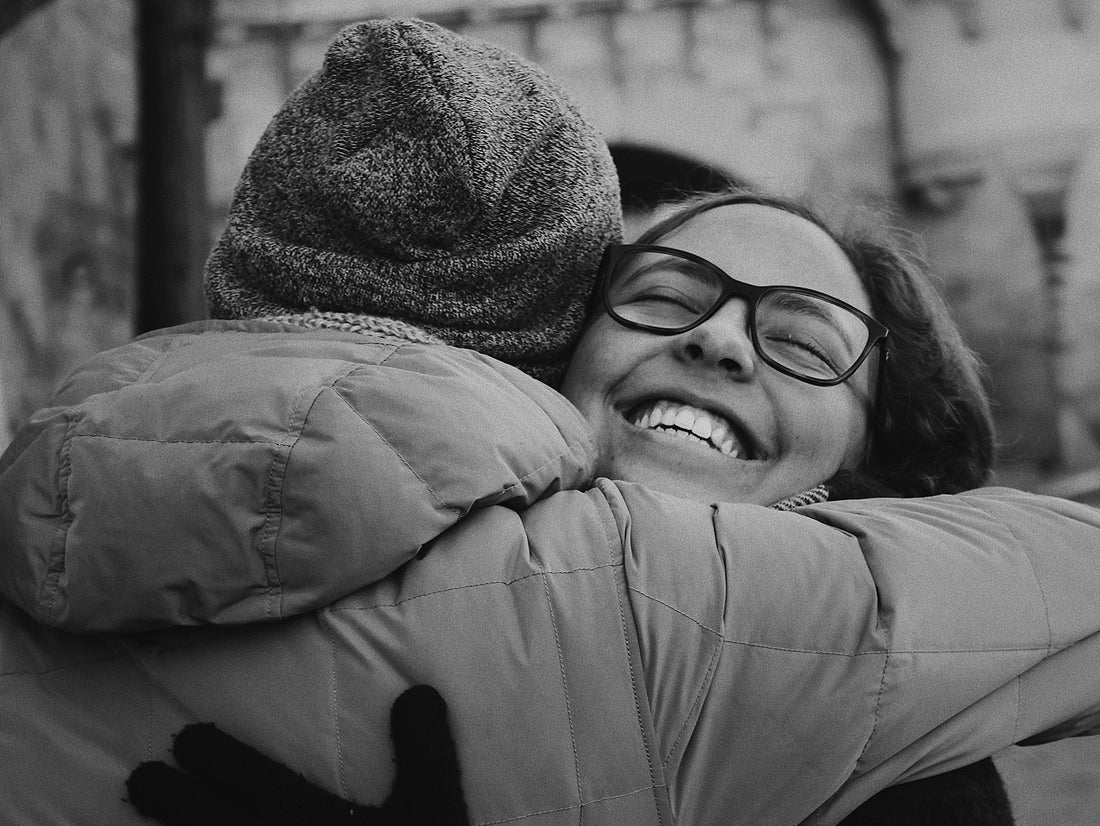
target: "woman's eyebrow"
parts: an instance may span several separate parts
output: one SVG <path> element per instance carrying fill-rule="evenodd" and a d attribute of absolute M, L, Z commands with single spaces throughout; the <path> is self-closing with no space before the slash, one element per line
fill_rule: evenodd
<path fill-rule="evenodd" d="M 836 329 L 843 339 L 850 351 L 855 351 L 854 342 L 844 324 L 840 322 L 835 314 L 830 312 L 823 306 L 826 302 L 817 300 L 798 292 L 778 291 L 779 301 L 775 303 L 781 309 L 791 311 L 799 315 L 807 316 L 821 321 Z M 838 310 L 847 313 L 843 308 L 829 303 L 829 307 L 836 306 Z"/>
<path fill-rule="evenodd" d="M 653 258 L 632 268 L 628 273 L 626 282 L 655 271 L 660 272 L 670 272 L 691 277 L 696 281 L 710 282 L 714 279 L 708 275 L 704 267 L 697 263 L 689 260 L 673 256 L 668 256 L 661 258 Z"/>

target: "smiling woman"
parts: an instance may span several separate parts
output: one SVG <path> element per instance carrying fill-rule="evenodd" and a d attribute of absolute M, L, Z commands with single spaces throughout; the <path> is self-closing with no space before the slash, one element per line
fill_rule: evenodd
<path fill-rule="evenodd" d="M 600 450 L 600 471 L 611 478 L 633 480 L 683 495 L 772 504 L 830 480 L 840 471 L 857 471 L 900 496 L 952 492 L 983 484 L 992 464 L 993 429 L 978 367 L 926 276 L 881 229 L 835 229 L 821 216 L 799 202 L 739 190 L 690 200 L 642 235 L 636 245 L 614 246 L 604 259 L 601 289 L 561 389 L 594 426 Z"/>
<path fill-rule="evenodd" d="M 864 231 L 839 231 L 802 203 L 742 190 L 691 199 L 629 245 L 614 245 L 604 257 L 596 302 L 562 388 L 595 427 L 600 472 L 612 478 L 637 481 L 676 495 L 785 506 L 814 500 L 944 493 L 973 488 L 986 482 L 992 463 L 993 429 L 976 362 L 923 271 L 903 256 L 897 244 Z M 953 823 L 986 826 L 1013 823 L 1005 790 L 992 761 L 983 760 L 963 769 L 885 790 L 851 814 L 844 824 Z"/>
<path fill-rule="evenodd" d="M 637 277 L 630 281 L 627 268 L 605 268 L 605 302 L 587 327 L 567 371 L 562 390 L 593 426 L 599 448 L 599 472 L 611 478 L 644 482 L 654 488 L 695 498 L 770 504 L 820 484 L 843 468 L 854 468 L 867 453 L 872 373 L 864 368 L 846 382 L 822 387 L 774 366 L 772 357 L 765 359 L 758 325 L 769 316 L 748 296 L 720 292 L 709 301 L 693 307 L 673 270 L 649 270 L 646 280 L 663 280 L 666 289 L 659 304 L 650 293 L 645 308 L 636 293 Z M 795 214 L 758 203 L 719 204 L 665 233 L 658 228 L 644 235 L 640 243 L 663 242 L 732 277 L 758 288 L 783 286 L 824 291 L 860 312 L 869 312 L 870 303 L 849 260 L 823 230 Z M 733 451 L 721 450 L 723 442 L 692 443 L 673 438 L 677 431 L 691 432 L 696 420 L 716 424 L 721 440 L 734 439 Z M 611 256 L 606 261 L 622 264 L 623 258 Z"/>

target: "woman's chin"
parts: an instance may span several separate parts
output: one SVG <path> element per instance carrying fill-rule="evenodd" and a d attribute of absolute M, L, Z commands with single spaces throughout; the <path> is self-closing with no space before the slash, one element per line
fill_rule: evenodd
<path fill-rule="evenodd" d="M 774 496 L 763 481 L 767 474 L 762 462 L 752 462 L 721 457 L 720 462 L 710 458 L 689 455 L 669 456 L 666 450 L 648 450 L 617 454 L 599 465 L 598 474 L 611 479 L 642 484 L 650 489 L 681 498 L 705 503 L 730 502 L 768 505 L 789 494 Z"/>

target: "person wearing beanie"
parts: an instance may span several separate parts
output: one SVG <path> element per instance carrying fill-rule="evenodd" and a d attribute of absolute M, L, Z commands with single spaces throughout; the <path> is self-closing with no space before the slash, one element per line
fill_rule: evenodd
<path fill-rule="evenodd" d="M 618 181 L 606 144 L 557 84 L 537 66 L 496 47 L 459 36 L 429 22 L 369 21 L 345 29 L 327 51 L 322 68 L 303 83 L 276 114 L 248 160 L 234 195 L 228 225 L 207 263 L 205 289 L 211 316 L 223 319 L 271 318 L 337 329 L 398 331 L 486 353 L 553 385 L 559 380 L 582 324 L 602 251 L 622 234 Z"/>
<path fill-rule="evenodd" d="M 599 478 L 594 426 L 550 385 L 576 338 L 602 246 L 617 236 L 617 200 L 604 146 L 539 71 L 505 53 L 416 21 L 371 21 L 343 31 L 315 76 L 288 102 L 252 157 L 206 277 L 213 320 L 145 335 L 82 365 L 17 435 L 0 460 L 0 765 L 4 817 L 16 823 L 143 823 L 125 783 L 136 766 L 202 749 L 211 724 L 289 769 L 258 778 L 258 817 L 231 800 L 198 813 L 199 823 L 686 824 L 832 824 L 884 787 L 978 760 L 1017 740 L 1086 734 L 1100 725 L 1094 670 L 1100 636 L 1100 519 L 1087 507 L 1012 492 L 980 491 L 930 500 L 821 502 L 789 512 L 698 495 L 698 483 L 729 482 L 726 467 L 765 466 L 767 454 L 734 456 L 747 437 L 719 421 L 724 453 L 666 433 L 661 480 Z M 584 330 L 582 373 L 684 343 L 667 383 L 615 411 L 612 427 L 639 427 L 625 416 L 658 411 L 717 338 L 747 331 L 715 322 L 741 307 L 733 301 L 693 326 L 690 338 L 644 339 L 601 311 Z M 796 219 L 758 208 L 752 227 L 733 221 L 708 238 L 720 246 L 740 237 L 752 262 L 771 255 L 848 284 L 838 307 L 862 300 L 839 251 Z M 178 809 L 241 789 L 253 763 L 246 749 L 218 753 L 230 780 L 202 776 L 170 798 L 166 821 L 185 824 Z M 867 447 L 859 396 L 817 374 L 820 405 L 798 419 L 824 424 L 840 399 L 852 448 Z M 798 318 L 830 319 L 802 288 L 777 288 Z M 848 370 L 865 393 L 881 324 Z M 304 812 L 285 796 L 299 776 L 322 792 Z M 698 268 L 642 271 L 689 281 Z M 698 398 L 731 387 L 707 374 Z M 807 357 L 785 368 L 806 378 Z M 626 295 L 649 295 L 628 277 Z"/>

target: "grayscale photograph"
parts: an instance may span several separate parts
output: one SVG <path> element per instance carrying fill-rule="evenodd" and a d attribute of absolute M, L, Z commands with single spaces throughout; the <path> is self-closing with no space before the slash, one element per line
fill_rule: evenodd
<path fill-rule="evenodd" d="M 1100 1 L 1062 0 L 0 0 L 0 826 L 1097 826 L 1100 822 Z"/>

